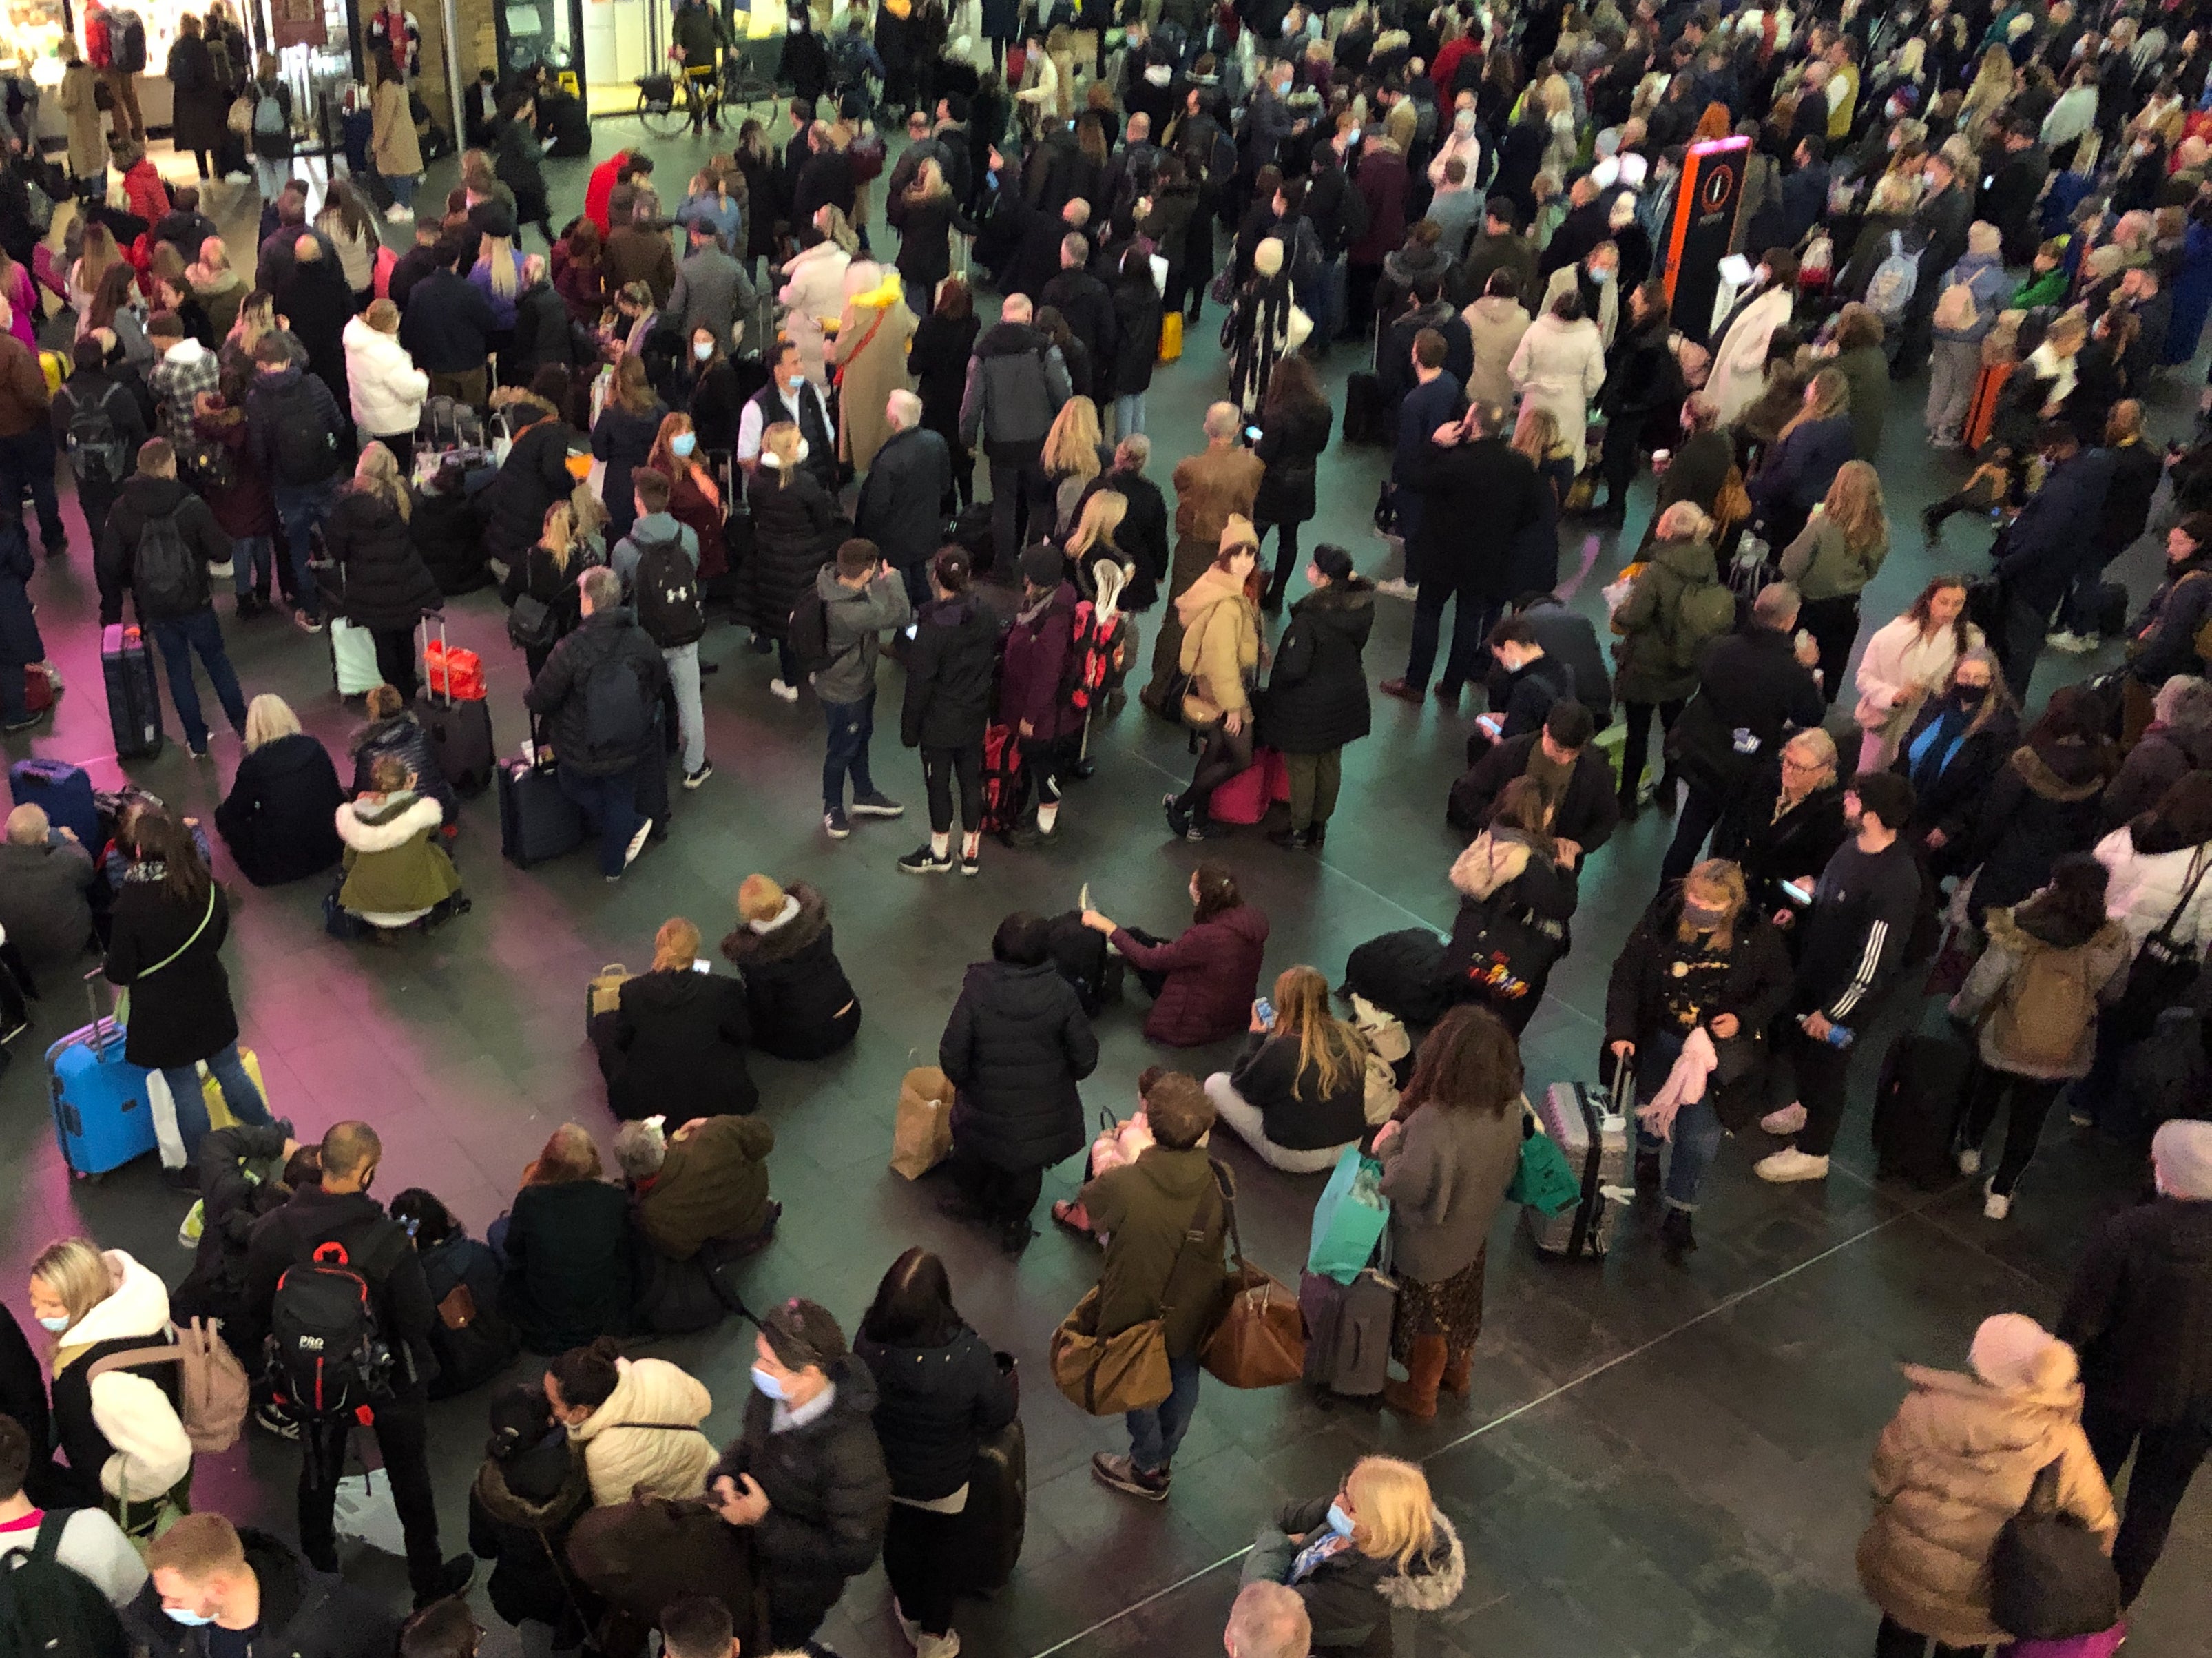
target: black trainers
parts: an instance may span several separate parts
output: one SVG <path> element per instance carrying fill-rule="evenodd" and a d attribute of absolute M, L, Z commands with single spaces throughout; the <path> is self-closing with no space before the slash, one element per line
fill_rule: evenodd
<path fill-rule="evenodd" d="M 931 875 L 948 872 L 953 867 L 954 860 L 950 851 L 940 856 L 926 843 L 913 852 L 897 860 L 897 868 L 902 872 L 918 875 Z"/>
<path fill-rule="evenodd" d="M 903 814 L 904 806 L 877 791 L 862 795 L 856 795 L 848 809 L 853 816 L 882 818 L 895 818 Z"/>
<path fill-rule="evenodd" d="M 415 1599 L 415 1608 L 418 1611 L 435 1601 L 464 1594 L 471 1585 L 476 1570 L 476 1560 L 472 1555 L 462 1555 L 447 1560 L 441 1568 L 437 1585 L 428 1593 L 418 1593 Z"/>
<path fill-rule="evenodd" d="M 959 869 L 962 876 L 973 877 L 980 875 L 980 853 L 972 853 L 963 850 L 959 854 Z"/>
<path fill-rule="evenodd" d="M 711 761 L 703 761 L 696 771 L 687 773 L 684 777 L 682 786 L 688 790 L 696 789 L 713 776 L 714 769 Z"/>
<path fill-rule="evenodd" d="M 1152 1474 L 1137 1469 L 1129 1455 L 1099 1453 L 1094 1454 L 1090 1464 L 1094 1478 L 1115 1490 L 1155 1503 L 1164 1502 L 1170 1494 L 1170 1472 L 1164 1468 Z"/>
<path fill-rule="evenodd" d="M 841 840 L 848 837 L 851 832 L 848 820 L 842 808 L 833 808 L 825 812 L 823 821 L 825 834 L 832 839 Z"/>

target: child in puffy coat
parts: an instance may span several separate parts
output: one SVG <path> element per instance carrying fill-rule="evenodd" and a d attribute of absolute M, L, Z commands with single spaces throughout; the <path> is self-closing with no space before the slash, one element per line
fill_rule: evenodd
<path fill-rule="evenodd" d="M 462 885 L 449 856 L 437 842 L 444 815 L 435 798 L 416 792 L 414 777 L 396 757 L 381 755 L 372 766 L 373 790 L 338 807 L 335 821 L 344 845 L 344 876 L 335 901 L 339 911 L 369 929 L 375 942 L 389 943 L 391 932 L 425 919 L 439 920 L 455 911 Z"/>

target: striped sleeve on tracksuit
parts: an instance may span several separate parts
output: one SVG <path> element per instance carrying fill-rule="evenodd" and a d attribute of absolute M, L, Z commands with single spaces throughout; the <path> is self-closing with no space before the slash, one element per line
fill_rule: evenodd
<path fill-rule="evenodd" d="M 1864 853 L 1853 839 L 1838 850 L 1821 875 L 1805 928 L 1796 976 L 1796 1005 L 1802 1011 L 1819 1010 L 1832 1022 L 1852 1027 L 1861 1023 L 1902 964 L 1914 924 L 1920 896 L 1920 874 L 1913 856 L 1901 841 L 1878 853 Z"/>

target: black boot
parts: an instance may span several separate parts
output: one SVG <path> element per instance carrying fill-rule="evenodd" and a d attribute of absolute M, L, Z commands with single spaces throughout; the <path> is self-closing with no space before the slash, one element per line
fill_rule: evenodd
<path fill-rule="evenodd" d="M 1662 1182 L 1662 1168 L 1661 1154 L 1656 1149 L 1647 1150 L 1639 1148 L 1635 1154 L 1633 1183 L 1637 1197 L 1640 1199 L 1658 1197 Z"/>
<path fill-rule="evenodd" d="M 1618 794 L 1619 815 L 1622 824 L 1635 822 L 1638 814 L 1638 783 L 1625 783 Z"/>
<path fill-rule="evenodd" d="M 1697 1246 L 1693 1233 L 1692 1210 L 1671 1206 L 1667 1210 L 1661 1227 L 1661 1241 L 1663 1253 L 1671 1263 L 1679 1264 L 1683 1257 L 1694 1251 Z"/>

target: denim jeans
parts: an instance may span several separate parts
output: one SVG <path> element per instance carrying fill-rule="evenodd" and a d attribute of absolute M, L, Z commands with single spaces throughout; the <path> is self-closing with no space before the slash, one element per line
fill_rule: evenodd
<path fill-rule="evenodd" d="M 231 726 L 242 736 L 245 732 L 246 708 L 239 683 L 225 651 L 220 625 L 211 607 L 186 616 L 151 620 L 146 629 L 159 652 L 189 748 L 197 753 L 205 750 L 210 736 L 192 675 L 191 654 L 197 652 Z"/>
<path fill-rule="evenodd" d="M 257 582 L 265 597 L 274 576 L 275 556 L 273 537 L 265 535 L 233 537 L 234 584 L 236 596 L 242 599 L 255 589 Z"/>
<path fill-rule="evenodd" d="M 308 485 L 274 484 L 272 489 L 275 504 L 285 532 L 295 572 L 299 609 L 311 619 L 320 616 L 319 588 L 309 568 L 312 531 L 326 522 L 335 502 L 337 484 L 335 478 Z"/>
<path fill-rule="evenodd" d="M 697 643 L 661 649 L 675 694 L 683 749 L 683 766 L 687 776 L 697 771 L 706 762 L 706 744 Z"/>
<path fill-rule="evenodd" d="M 635 803 L 637 776 L 636 767 L 607 776 L 586 776 L 564 762 L 556 766 L 556 777 L 562 790 L 579 808 L 587 822 L 599 829 L 599 862 L 603 875 L 617 878 L 623 871 L 628 846 L 641 822 Z"/>
<path fill-rule="evenodd" d="M 1157 1406 L 1125 1412 L 1125 1423 L 1130 1436 L 1132 1462 L 1139 1472 L 1150 1474 L 1167 1470 L 1188 1429 L 1194 1411 L 1200 1379 L 1200 1361 L 1196 1352 L 1170 1360 L 1171 1390 L 1169 1398 Z"/>
<path fill-rule="evenodd" d="M 844 783 L 848 772 L 855 800 L 875 794 L 869 770 L 869 742 L 872 732 L 875 692 L 872 690 L 860 700 L 848 703 L 822 702 L 828 736 L 823 774 L 823 795 L 825 812 L 840 810 L 844 806 Z"/>
<path fill-rule="evenodd" d="M 258 1089 L 244 1067 L 234 1042 L 204 1060 L 220 1088 L 227 1110 L 240 1123 L 267 1126 L 274 1121 Z M 198 1147 L 212 1128 L 196 1065 L 162 1068 L 161 1074 L 173 1098 L 179 1131 L 189 1160 L 196 1156 Z"/>
<path fill-rule="evenodd" d="M 1145 432 L 1146 393 L 1137 393 L 1115 395 L 1113 403 L 1116 440 Z"/>
<path fill-rule="evenodd" d="M 0 500 L 5 500 L 9 521 L 20 523 L 21 496 L 27 486 L 34 505 L 43 542 L 52 550 L 65 546 L 66 533 L 59 513 L 54 482 L 57 458 L 53 434 L 42 419 L 22 435 L 0 438 Z"/>
<path fill-rule="evenodd" d="M 1717 1156 L 1724 1131 L 1712 1106 L 1713 1082 L 1709 1079 L 1705 1099 L 1680 1107 L 1671 1128 L 1672 1155 L 1668 1163 L 1662 1190 L 1667 1207 L 1694 1211 L 1700 1183 Z M 1685 1035 L 1665 1030 L 1640 1043 L 1635 1057 L 1638 1102 L 1648 1103 L 1657 1096 L 1684 1046 Z M 1635 1145 L 1638 1154 L 1661 1155 L 1663 1141 L 1638 1122 Z"/>
<path fill-rule="evenodd" d="M 291 176 L 292 164 L 289 158 L 270 158 L 257 155 L 253 156 L 253 167 L 259 193 L 266 200 L 271 200 L 281 192 Z"/>
<path fill-rule="evenodd" d="M 417 174 L 382 174 L 383 180 L 398 203 L 411 210 L 414 205 L 418 181 Z"/>

